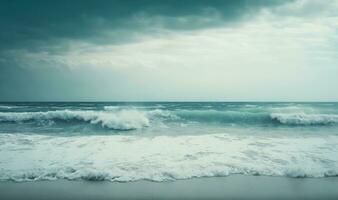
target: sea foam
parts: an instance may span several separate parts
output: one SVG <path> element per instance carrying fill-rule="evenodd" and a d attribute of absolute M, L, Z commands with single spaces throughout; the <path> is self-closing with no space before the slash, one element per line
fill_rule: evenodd
<path fill-rule="evenodd" d="M 81 179 L 93 181 L 135 181 L 140 180 L 163 181 L 201 177 L 227 176 L 233 174 L 299 177 L 325 177 L 338 175 L 338 136 L 316 137 L 266 137 L 238 136 L 227 134 L 215 134 L 192 136 L 159 136 L 153 137 L 131 136 L 83 136 L 65 137 L 17 134 L 0 134 L 0 180 L 29 181 L 62 179 L 75 180 Z"/>

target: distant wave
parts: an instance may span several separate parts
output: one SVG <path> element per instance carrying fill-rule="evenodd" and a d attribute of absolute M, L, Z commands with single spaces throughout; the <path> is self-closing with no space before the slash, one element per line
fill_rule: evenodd
<path fill-rule="evenodd" d="M 338 123 L 338 115 L 330 114 L 315 114 L 295 113 L 274 113 L 270 115 L 272 119 L 276 120 L 281 123 L 283 124 L 292 125 L 324 125 Z"/>
<path fill-rule="evenodd" d="M 15 108 L 15 106 L 14 106 L 0 105 L 0 109 L 8 109 Z"/>
<path fill-rule="evenodd" d="M 123 109 L 120 107 L 122 106 L 104 106 L 104 108 L 103 106 L 104 110 L 109 111 L 115 111 Z"/>
<path fill-rule="evenodd" d="M 173 111 L 174 114 L 182 119 L 195 121 L 207 123 L 209 122 L 228 123 L 260 123 L 269 122 L 269 116 L 265 113 L 254 113 L 242 111 L 230 111 L 232 110 L 226 111 L 213 110 L 209 109 L 211 110 L 179 110 Z"/>
<path fill-rule="evenodd" d="M 206 177 L 227 176 L 233 174 L 298 177 L 329 177 L 338 175 L 338 136 L 322 137 L 263 137 L 241 136 L 226 134 L 214 134 L 194 136 L 161 136 L 151 137 L 129 136 L 89 136 L 59 137 L 36 135 L 14 134 L 0 134 L 0 181 L 12 180 L 17 181 L 31 181 L 64 179 L 73 180 L 82 179 L 92 181 L 135 181 L 139 180 L 166 181 L 199 177 Z"/>
<path fill-rule="evenodd" d="M 56 120 L 67 121 L 76 120 L 86 122 L 93 124 L 99 124 L 103 127 L 109 128 L 111 129 L 126 130 L 136 129 L 144 127 L 149 126 L 149 120 L 145 114 L 139 111 L 135 110 L 120 110 L 116 112 L 90 111 L 63 110 L 56 110 L 58 111 L 34 112 L 0 112 L 0 122 L 13 122 L 36 121 Z"/>

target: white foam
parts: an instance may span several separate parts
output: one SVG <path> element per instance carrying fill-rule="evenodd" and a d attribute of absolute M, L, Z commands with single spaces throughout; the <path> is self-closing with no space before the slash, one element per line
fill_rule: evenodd
<path fill-rule="evenodd" d="M 116 111 L 122 109 L 122 107 L 120 106 L 104 106 L 104 110 L 109 111 Z"/>
<path fill-rule="evenodd" d="M 148 180 L 157 181 L 162 181 L 200 177 L 224 176 L 237 173 L 243 174 L 300 177 L 321 177 L 338 175 L 338 136 L 314 137 L 265 137 L 237 136 L 226 134 L 221 134 L 190 136 L 160 136 L 152 137 L 130 136 L 85 136 L 63 137 L 36 135 L 12 134 L 0 134 L 0 180 L 31 181 L 40 180 L 73 179 L 124 181 Z"/>
<path fill-rule="evenodd" d="M 87 111 L 65 110 L 54 111 L 38 112 L 0 112 L 0 121 L 10 121 L 17 122 L 33 120 L 34 121 L 42 121 L 51 120 L 49 121 L 57 120 L 61 120 L 65 121 L 76 120 L 87 122 L 94 124 L 99 124 L 103 127 L 114 129 L 126 130 L 142 128 L 142 127 L 149 126 L 149 120 L 145 114 L 139 111 L 135 110 L 127 110 L 125 109 L 114 112 L 94 111 Z"/>
<path fill-rule="evenodd" d="M 151 110 L 146 112 L 148 117 L 152 119 L 179 119 L 179 117 L 173 113 L 167 110 L 157 109 L 153 110 Z"/>
<path fill-rule="evenodd" d="M 298 113 L 315 114 L 319 114 L 317 113 L 321 111 L 320 110 L 313 108 L 315 107 L 310 107 L 302 105 L 291 105 L 287 106 L 274 107 L 267 109 L 272 113 L 286 113 L 284 114 L 293 113 Z"/>
<path fill-rule="evenodd" d="M 273 119 L 278 121 L 283 124 L 294 125 L 324 125 L 329 124 L 338 123 L 338 115 L 332 114 L 314 114 L 296 113 L 273 113 L 269 116 Z"/>
<path fill-rule="evenodd" d="M 245 108 L 255 108 L 260 107 L 258 105 L 248 104 L 244 105 Z"/>
<path fill-rule="evenodd" d="M 10 109 L 15 107 L 13 106 L 0 105 L 0 109 Z"/>

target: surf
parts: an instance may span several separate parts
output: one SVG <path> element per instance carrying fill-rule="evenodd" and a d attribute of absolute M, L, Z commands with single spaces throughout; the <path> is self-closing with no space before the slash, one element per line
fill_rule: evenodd
<path fill-rule="evenodd" d="M 86 136 L 66 137 L 19 134 L 0 134 L 0 155 L 2 162 L 0 162 L 0 181 L 10 180 L 19 182 L 63 179 L 72 180 L 79 180 L 125 182 L 143 180 L 160 181 L 169 181 L 202 177 L 209 177 L 228 176 L 234 174 L 269 176 L 278 176 L 304 178 L 309 177 L 329 177 L 338 175 L 338 148 L 338 136 L 320 137 L 268 137 L 237 136 L 230 133 L 219 133 L 195 136 L 160 136 L 150 137 L 128 136 Z"/>
<path fill-rule="evenodd" d="M 240 125 L 263 126 L 330 126 L 338 124 L 338 114 L 306 113 L 302 111 L 296 110 L 297 112 L 288 109 L 283 112 L 271 109 L 261 110 L 253 110 L 248 109 L 226 110 L 204 109 L 162 109 L 158 108 L 144 109 L 139 109 L 132 107 L 106 106 L 101 110 L 88 110 L 72 109 L 25 112 L 0 112 L 0 123 L 17 123 L 21 124 L 30 123 L 35 123 L 38 125 L 53 125 L 56 123 L 70 124 L 83 123 L 90 125 L 100 126 L 102 128 L 117 130 L 133 130 L 145 128 L 152 126 L 171 124 L 184 124 L 195 123 L 207 125 L 230 126 L 234 124 Z"/>
<path fill-rule="evenodd" d="M 136 110 L 120 110 L 116 112 L 90 111 L 72 110 L 55 110 L 57 111 L 35 112 L 0 112 L 0 122 L 15 122 L 17 123 L 34 121 L 32 122 L 57 121 L 70 122 L 75 121 L 86 122 L 92 124 L 96 124 L 100 125 L 105 128 L 123 130 L 131 130 L 149 126 L 149 120 L 145 114 Z"/>

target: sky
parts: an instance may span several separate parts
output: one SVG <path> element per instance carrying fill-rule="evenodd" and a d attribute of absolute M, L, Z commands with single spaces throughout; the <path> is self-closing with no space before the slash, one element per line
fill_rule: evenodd
<path fill-rule="evenodd" d="M 338 101 L 338 0 L 212 0 L 74 0 L 70 1 L 64 0 L 1 0 L 0 11 L 0 101 Z"/>

